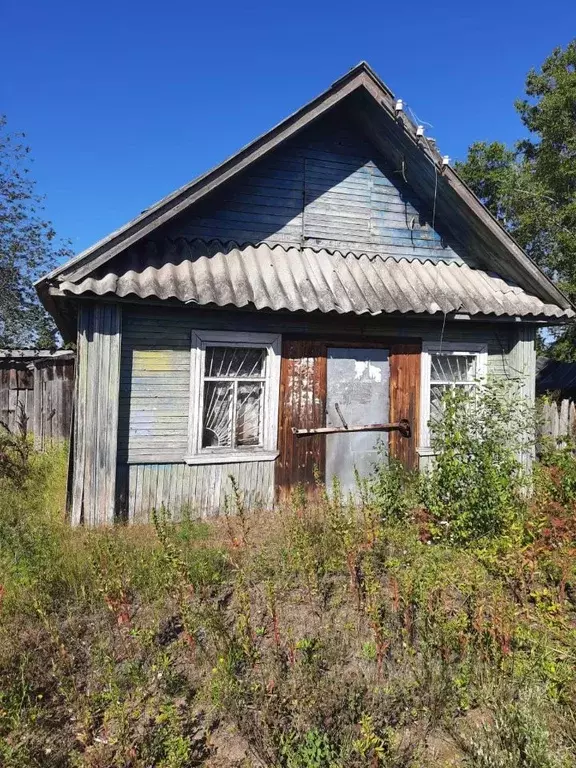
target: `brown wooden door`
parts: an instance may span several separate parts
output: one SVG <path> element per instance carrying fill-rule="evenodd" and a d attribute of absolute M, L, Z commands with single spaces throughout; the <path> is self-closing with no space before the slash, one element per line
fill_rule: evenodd
<path fill-rule="evenodd" d="M 326 385 L 326 344 L 317 341 L 285 339 L 283 343 L 281 373 L 279 420 L 279 454 L 276 470 L 276 484 L 280 498 L 299 484 L 309 491 L 314 487 L 316 477 L 324 481 L 325 457 L 325 439 L 321 434 L 297 439 L 291 428 L 310 428 L 325 425 Z"/>

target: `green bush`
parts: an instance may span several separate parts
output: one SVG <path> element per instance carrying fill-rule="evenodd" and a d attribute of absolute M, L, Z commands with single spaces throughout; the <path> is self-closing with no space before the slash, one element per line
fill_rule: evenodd
<path fill-rule="evenodd" d="M 377 508 L 379 518 L 383 523 L 404 520 L 414 509 L 418 501 L 417 492 L 417 479 L 413 472 L 408 471 L 399 460 L 381 454 L 381 459 L 375 468 L 365 487 L 367 491 L 369 503 Z"/>
<path fill-rule="evenodd" d="M 564 441 L 560 444 L 556 444 L 552 439 L 546 439 L 541 442 L 540 449 L 540 461 L 537 478 L 540 483 L 539 489 L 547 493 L 552 500 L 567 506 L 573 506 L 576 501 L 576 444 L 571 440 Z"/>
<path fill-rule="evenodd" d="M 22 412 L 20 425 L 15 432 L 11 431 L 4 422 L 0 422 L 0 481 L 11 481 L 15 483 L 21 483 L 25 480 L 29 467 L 29 460 L 33 444 L 26 434 L 25 423 L 25 416 Z"/>
<path fill-rule="evenodd" d="M 294 734 L 282 735 L 281 740 L 280 754 L 282 768 L 342 768 L 342 763 L 339 758 L 337 750 L 332 746 L 327 735 L 315 728 L 308 731 L 301 736 Z"/>
<path fill-rule="evenodd" d="M 465 544 L 486 537 L 498 536 L 510 530 L 525 506 L 526 483 L 520 458 L 522 452 L 532 450 L 530 437 L 533 433 L 533 414 L 513 387 L 499 382 L 493 382 L 470 391 L 456 387 L 445 393 L 442 403 L 442 417 L 431 422 L 431 444 L 434 455 L 431 469 L 421 477 L 421 498 L 433 520 L 433 536 L 459 544 Z"/>

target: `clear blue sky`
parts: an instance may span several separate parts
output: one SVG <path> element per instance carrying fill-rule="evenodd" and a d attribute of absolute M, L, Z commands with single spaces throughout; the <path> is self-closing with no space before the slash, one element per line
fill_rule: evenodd
<path fill-rule="evenodd" d="M 522 95 L 526 70 L 539 65 L 555 46 L 566 44 L 576 33 L 576 0 L 486 0 L 482 2 L 403 0 L 395 2 L 299 2 L 283 3 L 109 1 L 90 3 L 55 0 L 2 0 L 2 76 L 0 83 L 0 111 L 7 115 L 11 129 L 26 131 L 34 156 L 33 172 L 57 231 L 78 252 L 130 219 L 149 205 L 216 164 L 319 93 L 361 59 L 367 60 L 394 92 L 412 107 L 420 118 L 434 125 L 428 132 L 452 158 L 462 158 L 472 140 L 516 140 L 522 131 L 512 101 Z"/>

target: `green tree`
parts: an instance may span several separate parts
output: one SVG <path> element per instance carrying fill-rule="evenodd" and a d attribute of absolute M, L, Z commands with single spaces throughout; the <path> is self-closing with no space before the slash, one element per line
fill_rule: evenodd
<path fill-rule="evenodd" d="M 458 171 L 484 203 L 542 269 L 575 301 L 576 297 L 576 39 L 564 49 L 556 48 L 544 62 L 540 71 L 533 70 L 528 73 L 525 86 L 526 98 L 517 101 L 515 105 L 528 134 L 511 148 L 499 142 L 478 142 L 471 145 L 465 162 L 456 164 Z M 576 331 L 571 328 L 559 333 L 551 350 L 557 358 L 576 359 Z"/>
<path fill-rule="evenodd" d="M 45 347 L 54 345 L 56 331 L 51 319 L 40 304 L 33 286 L 33 281 L 63 258 L 69 255 L 69 249 L 57 240 L 53 227 L 43 216 L 43 200 L 36 192 L 35 183 L 30 173 L 30 149 L 23 143 L 24 135 L 8 132 L 6 117 L 0 115 L 0 347 L 36 346 Z"/>

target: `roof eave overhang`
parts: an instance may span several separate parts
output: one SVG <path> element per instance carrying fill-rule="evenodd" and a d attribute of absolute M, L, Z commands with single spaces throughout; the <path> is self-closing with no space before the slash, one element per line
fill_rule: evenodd
<path fill-rule="evenodd" d="M 70 313 L 63 309 L 73 305 L 70 297 L 54 289 L 48 281 L 41 284 L 37 283 L 36 286 L 39 297 L 42 304 L 46 310 L 52 317 L 65 343 L 76 343 L 77 339 L 77 330 L 76 323 L 70 318 Z"/>
<path fill-rule="evenodd" d="M 203 303 L 190 301 L 183 302 L 173 297 L 167 299 L 151 296 L 143 298 L 134 294 L 119 296 L 114 293 L 99 294 L 88 292 L 73 295 L 53 285 L 47 289 L 47 294 L 58 312 L 59 302 L 66 302 L 68 307 L 76 306 L 80 303 L 106 302 L 136 307 L 164 307 L 168 309 L 185 309 L 205 311 L 265 314 L 270 315 L 314 316 L 323 317 L 367 319 L 387 318 L 392 319 L 421 320 L 425 318 L 445 322 L 471 323 L 526 324 L 536 325 L 540 327 L 565 325 L 576 322 L 574 317 L 553 317 L 545 315 L 500 315 L 479 312 L 473 313 L 458 311 L 444 313 L 440 311 L 434 313 L 409 311 L 383 312 L 324 312 L 320 310 L 306 311 L 301 309 L 294 311 L 287 308 L 276 309 L 269 307 L 260 308 L 251 303 L 241 306 L 230 304 Z M 61 314 L 59 328 L 65 341 L 76 341 L 76 329 L 71 326 L 69 318 Z"/>

